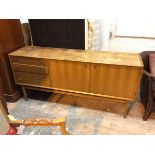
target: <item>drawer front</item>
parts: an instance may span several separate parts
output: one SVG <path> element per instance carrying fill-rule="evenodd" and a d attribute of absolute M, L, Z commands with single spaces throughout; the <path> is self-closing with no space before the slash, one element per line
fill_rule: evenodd
<path fill-rule="evenodd" d="M 16 63 L 23 64 L 31 65 L 42 66 L 46 66 L 46 61 L 44 59 L 36 58 L 23 57 L 11 56 L 10 59 L 12 63 Z"/>
<path fill-rule="evenodd" d="M 50 87 L 50 83 L 49 78 L 47 75 L 43 75 L 30 73 L 22 72 L 14 72 L 14 76 L 15 76 L 16 83 L 23 84 L 27 84 L 31 86 L 32 85 L 40 86 L 45 87 Z"/>
<path fill-rule="evenodd" d="M 12 63 L 12 69 L 15 71 L 26 72 L 33 73 L 44 74 L 42 75 L 46 74 L 44 75 L 48 74 L 48 68 L 43 66 L 39 66 L 29 65 L 22 64 Z"/>

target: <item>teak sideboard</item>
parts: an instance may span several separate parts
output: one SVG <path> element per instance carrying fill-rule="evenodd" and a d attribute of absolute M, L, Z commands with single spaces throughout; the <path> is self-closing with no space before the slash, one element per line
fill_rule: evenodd
<path fill-rule="evenodd" d="M 91 96 L 95 96 L 112 99 L 127 101 L 131 101 L 135 100 L 137 91 L 139 84 L 143 68 L 143 64 L 140 57 L 138 53 L 115 52 L 103 51 L 105 52 L 100 51 L 78 50 L 72 49 L 52 48 L 32 46 L 26 46 L 15 51 L 9 54 L 9 57 L 16 84 L 20 84 L 22 86 L 24 94 L 26 98 L 26 92 L 25 88 L 39 89 L 49 91 L 58 92 L 64 94 L 82 95 Z"/>

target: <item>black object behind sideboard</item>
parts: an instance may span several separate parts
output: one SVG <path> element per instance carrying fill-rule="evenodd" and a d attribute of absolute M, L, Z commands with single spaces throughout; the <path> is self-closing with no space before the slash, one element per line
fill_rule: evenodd
<path fill-rule="evenodd" d="M 50 47 L 67 48 L 78 49 L 85 49 L 85 20 L 83 19 L 29 19 L 29 22 L 32 36 L 33 44 L 33 45 L 37 46 Z"/>

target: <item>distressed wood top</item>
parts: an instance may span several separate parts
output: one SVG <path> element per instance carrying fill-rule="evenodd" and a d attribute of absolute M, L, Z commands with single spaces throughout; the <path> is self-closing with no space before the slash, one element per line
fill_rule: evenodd
<path fill-rule="evenodd" d="M 19 56 L 28 57 L 41 58 L 59 60 L 66 60 L 71 61 L 86 62 L 95 63 L 106 64 L 123 65 L 128 66 L 132 66 L 143 67 L 143 64 L 140 57 L 139 53 L 133 53 L 119 52 L 101 51 L 80 50 L 74 49 L 53 48 L 49 47 L 27 46 L 26 46 L 15 51 L 10 53 L 9 55 L 12 56 Z"/>

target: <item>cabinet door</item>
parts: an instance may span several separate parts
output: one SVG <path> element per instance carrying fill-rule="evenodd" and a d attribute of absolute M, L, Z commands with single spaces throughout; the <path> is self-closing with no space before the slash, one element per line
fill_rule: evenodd
<path fill-rule="evenodd" d="M 105 95 L 116 97 L 124 98 L 129 99 L 134 99 L 136 96 L 136 92 L 138 88 L 140 78 L 141 74 L 141 68 L 135 67 L 124 66 L 114 65 L 94 64 L 91 64 L 91 72 L 90 89 L 90 93 Z"/>
<path fill-rule="evenodd" d="M 53 88 L 63 89 L 68 90 L 84 92 L 89 92 L 90 71 L 90 64 L 86 63 L 76 62 L 68 61 L 50 60 L 49 61 L 49 70 L 50 78 L 52 85 Z"/>

